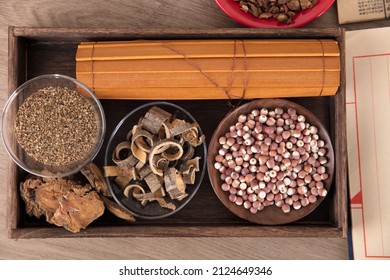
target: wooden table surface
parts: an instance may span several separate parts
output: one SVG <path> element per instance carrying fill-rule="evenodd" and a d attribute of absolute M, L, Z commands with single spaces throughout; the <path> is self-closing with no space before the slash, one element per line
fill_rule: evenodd
<path fill-rule="evenodd" d="M 1 144 L 0 153 L 0 185 L 0 259 L 348 259 L 348 240 L 340 238 L 292 238 L 288 239 L 276 238 L 168 238 L 158 239 L 144 238 L 126 239 L 122 238 L 112 239 L 95 238 L 91 239 L 48 239 L 12 240 L 6 239 L 5 228 L 6 211 L 5 204 L 7 184 L 6 175 L 9 158 Z M 2 110 L 8 94 L 7 83 L 8 78 L 7 55 L 7 30 L 8 26 L 107 28 L 165 28 L 172 27 L 201 29 L 202 28 L 221 28 L 244 27 L 236 23 L 221 12 L 213 0 L 182 1 L 170 0 L 135 1 L 121 0 L 91 0 L 85 1 L 73 0 L 61 1 L 39 0 L 22 1 L 18 0 L 0 0 L 0 106 Z M 305 27 L 316 28 L 338 27 L 336 3 L 326 13 Z M 383 20 L 342 26 L 348 29 L 363 29 L 390 25 L 389 21 Z"/>

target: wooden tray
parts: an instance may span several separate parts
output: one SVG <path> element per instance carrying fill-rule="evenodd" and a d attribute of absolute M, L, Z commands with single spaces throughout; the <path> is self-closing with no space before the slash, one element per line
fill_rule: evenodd
<path fill-rule="evenodd" d="M 19 183 L 27 174 L 10 161 L 7 185 L 8 190 L 7 205 L 7 233 L 9 238 L 100 237 L 309 237 L 345 237 L 347 228 L 346 131 L 344 56 L 344 32 L 339 29 L 295 29 L 291 30 L 245 29 L 184 30 L 178 29 L 151 30 L 127 29 L 86 29 L 9 27 L 9 95 L 25 81 L 41 74 L 57 73 L 75 77 L 75 56 L 78 43 L 84 41 L 147 39 L 178 39 L 271 38 L 336 38 L 340 43 L 342 69 L 340 89 L 336 96 L 328 97 L 296 98 L 291 100 L 305 107 L 315 113 L 329 131 L 335 151 L 335 179 L 330 193 L 318 208 L 305 218 L 292 224 L 281 226 L 263 226 L 252 224 L 237 217 L 224 207 L 215 194 L 206 175 L 198 192 L 188 205 L 175 215 L 161 220 L 139 221 L 135 224 L 129 224 L 107 213 L 90 225 L 87 229 L 75 234 L 49 224 L 43 219 L 30 218 L 25 213 L 24 204 L 19 195 Z M 208 140 L 220 121 L 229 110 L 226 101 L 201 101 L 180 101 L 174 102 L 195 115 Z M 109 136 L 120 119 L 131 110 L 146 101 L 112 100 L 102 100 L 107 120 L 107 132 L 105 142 L 96 160 L 97 164 L 102 165 L 105 148 Z"/>

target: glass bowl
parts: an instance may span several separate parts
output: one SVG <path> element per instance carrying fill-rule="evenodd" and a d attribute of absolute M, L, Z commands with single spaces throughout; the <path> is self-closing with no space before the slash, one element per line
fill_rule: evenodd
<path fill-rule="evenodd" d="M 239 2 L 231 0 L 214 0 L 217 4 L 222 10 L 227 15 L 237 22 L 248 27 L 263 28 L 290 28 L 301 27 L 311 22 L 320 16 L 329 9 L 329 7 L 333 4 L 334 0 L 319 0 L 318 3 L 311 8 L 303 11 L 297 12 L 293 18 L 292 22 L 289 24 L 281 23 L 276 20 L 272 18 L 268 19 L 261 19 L 257 18 L 248 12 L 244 12 L 239 6 Z"/>
<path fill-rule="evenodd" d="M 226 116 L 220 123 L 216 129 L 210 141 L 208 152 L 208 157 L 207 161 L 208 167 L 208 175 L 214 191 L 220 200 L 228 209 L 239 217 L 254 223 L 265 225 L 280 225 L 294 222 L 306 216 L 319 206 L 321 202 L 329 196 L 329 191 L 332 184 L 334 173 L 334 153 L 331 140 L 327 131 L 318 118 L 311 112 L 305 108 L 293 102 L 282 99 L 258 99 L 240 106 Z M 296 210 L 291 207 L 290 213 L 284 213 L 280 208 L 275 205 L 268 206 L 254 214 L 242 206 L 234 203 L 229 200 L 229 192 L 222 190 L 222 184 L 225 182 L 221 180 L 219 171 L 214 168 L 215 158 L 220 148 L 219 138 L 229 131 L 229 128 L 237 123 L 238 116 L 242 114 L 247 115 L 255 109 L 259 110 L 266 107 L 269 110 L 273 110 L 276 108 L 281 108 L 285 111 L 291 108 L 296 110 L 297 115 L 303 115 L 309 124 L 318 128 L 317 136 L 325 142 L 324 148 L 328 151 L 326 152 L 327 163 L 323 165 L 326 169 L 329 176 L 326 180 L 323 180 L 323 187 L 328 193 L 326 197 L 318 196 L 316 202 Z"/>
<path fill-rule="evenodd" d="M 133 215 L 139 218 L 148 219 L 157 219 L 164 218 L 176 213 L 184 207 L 193 198 L 200 186 L 205 174 L 207 152 L 206 143 L 204 142 L 195 148 L 195 152 L 193 157 L 200 156 L 199 165 L 200 170 L 195 173 L 195 183 L 186 187 L 187 197 L 180 201 L 170 199 L 168 193 L 164 198 L 167 203 L 173 203 L 177 208 L 173 210 L 161 207 L 157 201 L 152 201 L 143 206 L 141 203 L 131 196 L 128 197 L 124 195 L 124 188 L 118 184 L 114 177 L 106 177 L 106 181 L 112 195 L 116 202 Z M 118 124 L 110 137 L 105 154 L 104 166 L 115 166 L 112 157 L 114 151 L 118 144 L 125 141 L 129 132 L 149 110 L 154 106 L 156 106 L 172 114 L 174 118 L 181 119 L 191 123 L 197 123 L 194 117 L 186 110 L 172 103 L 159 101 L 144 104 L 128 113 Z M 203 135 L 202 128 L 198 127 L 199 136 Z"/>
<path fill-rule="evenodd" d="M 8 154 L 16 164 L 26 171 L 32 174 L 43 177 L 63 177 L 71 175 L 79 171 L 87 164 L 92 161 L 99 151 L 103 143 L 106 127 L 106 122 L 103 108 L 95 95 L 87 86 L 75 79 L 67 76 L 56 74 L 49 74 L 36 77 L 27 81 L 15 90 L 9 98 L 5 105 L 2 115 L 2 140 Z M 28 97 L 30 101 L 38 102 L 42 96 L 37 99 L 37 95 L 32 95 L 40 90 L 49 88 L 50 87 L 59 88 L 77 92 L 82 98 L 77 97 L 88 109 L 89 114 L 95 122 L 92 127 L 91 132 L 95 133 L 94 137 L 87 138 L 87 148 L 80 150 L 83 157 L 71 150 L 75 147 L 73 146 L 61 150 L 61 154 L 65 159 L 72 152 L 73 160 L 66 160 L 56 162 L 45 160 L 40 158 L 38 150 L 38 146 L 48 140 L 43 141 L 38 140 L 30 144 L 29 152 L 22 148 L 17 139 L 16 131 L 20 131 L 16 128 L 17 115 L 23 103 Z M 59 117 L 58 122 L 65 125 L 58 125 L 59 129 L 54 131 L 66 141 L 63 133 L 65 128 L 72 132 L 72 128 L 66 119 Z M 48 114 L 52 112 L 59 114 L 61 106 L 57 102 L 54 110 L 45 110 L 43 105 L 39 105 L 43 112 Z M 55 144 L 49 147 L 46 145 L 40 147 L 44 152 L 60 146 Z M 75 110 L 74 117 L 84 119 L 79 111 Z M 71 108 L 76 109 L 81 107 L 73 107 L 64 101 L 64 108 Z M 33 129 L 28 129 L 27 133 L 36 134 Z M 73 130 L 75 136 L 71 139 L 76 139 L 77 135 L 77 130 Z M 32 118 L 28 112 L 24 118 Z M 24 129 L 30 126 L 26 125 L 21 132 L 26 133 Z M 50 101 L 52 105 L 54 101 L 45 95 Z M 51 157 L 57 157 L 57 154 Z"/>

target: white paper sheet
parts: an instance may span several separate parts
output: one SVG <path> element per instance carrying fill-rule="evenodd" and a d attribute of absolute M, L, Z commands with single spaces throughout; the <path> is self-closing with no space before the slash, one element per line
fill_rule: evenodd
<path fill-rule="evenodd" d="M 390 259 L 390 28 L 379 28 L 366 30 L 352 31 L 346 33 L 346 69 L 347 95 L 346 99 L 349 176 L 350 206 L 351 206 L 353 251 L 355 259 Z"/>

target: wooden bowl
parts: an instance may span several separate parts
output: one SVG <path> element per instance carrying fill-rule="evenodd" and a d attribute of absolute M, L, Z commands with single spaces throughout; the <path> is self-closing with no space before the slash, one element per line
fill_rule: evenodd
<path fill-rule="evenodd" d="M 229 192 L 224 191 L 220 188 L 223 182 L 220 178 L 220 172 L 214 168 L 215 158 L 221 146 L 218 141 L 220 136 L 223 136 L 228 131 L 230 126 L 235 124 L 239 115 L 249 113 L 254 109 L 268 108 L 273 110 L 278 107 L 283 109 L 294 108 L 299 115 L 305 116 L 306 122 L 317 127 L 319 136 L 325 143 L 325 147 L 327 151 L 326 157 L 329 161 L 324 165 L 329 175 L 328 179 L 324 181 L 324 188 L 329 192 L 332 183 L 334 172 L 334 152 L 330 138 L 325 128 L 316 116 L 308 110 L 297 104 L 286 100 L 278 99 L 260 99 L 245 104 L 239 107 L 225 117 L 220 123 L 214 133 L 209 143 L 208 156 L 207 161 L 209 178 L 216 194 L 221 201 L 228 209 L 239 217 L 254 223 L 265 225 L 278 225 L 290 223 L 298 220 L 304 217 L 313 211 L 326 197 L 317 196 L 317 201 L 297 210 L 292 207 L 290 213 L 285 213 L 278 207 L 274 205 L 269 206 L 253 215 L 248 209 L 231 202 L 228 200 Z"/>

